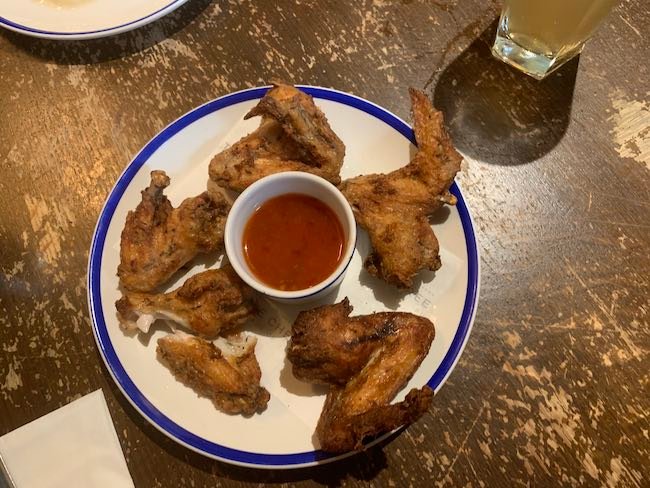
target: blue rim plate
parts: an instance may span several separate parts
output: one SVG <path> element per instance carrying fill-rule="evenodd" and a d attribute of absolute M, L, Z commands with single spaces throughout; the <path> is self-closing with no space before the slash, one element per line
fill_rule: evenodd
<path fill-rule="evenodd" d="M 88 265 L 88 298 L 94 334 L 99 351 L 111 375 L 120 389 L 130 402 L 152 425 L 177 442 L 201 454 L 233 464 L 261 468 L 297 468 L 330 462 L 353 454 L 333 455 L 317 450 L 286 454 L 269 454 L 229 448 L 206 439 L 196 432 L 190 432 L 162 413 L 138 388 L 126 371 L 116 351 L 109 335 L 101 292 L 102 288 L 101 271 L 108 229 L 118 204 L 135 175 L 160 147 L 190 125 L 215 112 L 237 104 L 261 98 L 269 87 L 259 87 L 236 92 L 216 99 L 192 110 L 169 125 L 144 146 L 122 173 L 110 194 L 102 210 L 93 236 Z M 437 392 L 453 369 L 463 350 L 471 330 L 478 300 L 480 277 L 479 259 L 472 218 L 458 185 L 454 184 L 450 190 L 458 198 L 457 209 L 464 237 L 467 259 L 467 284 L 459 322 L 441 361 L 426 383 Z M 303 85 L 299 87 L 317 99 L 337 102 L 365 113 L 383 122 L 414 144 L 415 140 L 412 129 L 406 122 L 380 106 L 359 97 L 331 89 Z M 390 433 L 372 441 L 371 445 L 387 438 Z M 110 312 L 112 303 L 105 308 Z"/>
<path fill-rule="evenodd" d="M 118 34 L 132 30 L 152 22 L 170 13 L 188 1 L 189 0 L 171 0 L 163 6 L 152 6 L 151 10 L 145 14 L 116 25 L 107 24 L 98 14 L 97 22 L 98 24 L 97 28 L 79 31 L 66 31 L 62 25 L 62 30 L 48 30 L 40 28 L 34 25 L 27 25 L 23 22 L 16 21 L 6 17 L 7 13 L 3 12 L 2 4 L 0 7 L 0 26 L 16 32 L 35 37 L 60 40 L 76 40 L 100 38 Z M 26 0 L 14 0 L 18 2 L 28 1 Z"/>

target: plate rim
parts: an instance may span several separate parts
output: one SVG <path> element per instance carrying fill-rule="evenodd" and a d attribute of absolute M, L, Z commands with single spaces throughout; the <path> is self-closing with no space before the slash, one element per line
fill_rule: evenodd
<path fill-rule="evenodd" d="M 118 34 L 141 27 L 158 19 L 170 13 L 188 1 L 189 0 L 171 0 L 169 3 L 155 11 L 150 13 L 143 17 L 115 26 L 88 31 L 66 32 L 49 31 L 21 24 L 0 15 L 0 26 L 4 27 L 10 30 L 30 36 L 48 39 L 61 40 L 73 40 L 94 39 Z"/>
<path fill-rule="evenodd" d="M 111 343 L 101 301 L 101 263 L 107 231 L 117 206 L 132 179 L 155 151 L 170 138 L 201 118 L 232 105 L 262 97 L 271 86 L 264 86 L 245 89 L 219 97 L 192 109 L 168 125 L 147 142 L 125 168 L 112 188 L 102 207 L 93 235 L 88 261 L 87 277 L 88 303 L 94 338 L 103 361 L 111 376 L 122 393 L 136 410 L 151 424 L 171 439 L 200 454 L 235 465 L 265 469 L 286 469 L 307 467 L 332 462 L 355 454 L 357 450 L 335 456 L 319 450 L 288 454 L 271 454 L 257 453 L 230 448 L 207 440 L 181 427 L 158 410 L 138 389 L 124 369 Z M 451 373 L 463 352 L 472 328 L 476 312 L 480 290 L 480 260 L 472 216 L 465 202 L 459 184 L 454 182 L 450 190 L 458 199 L 457 207 L 465 239 L 468 267 L 467 291 L 459 325 L 449 348 L 440 364 L 427 383 L 437 393 Z M 415 144 L 415 140 L 412 127 L 402 119 L 386 109 L 361 97 L 330 88 L 308 85 L 295 85 L 315 98 L 337 102 L 362 111 L 384 122 Z M 366 445 L 369 447 L 391 436 L 394 432 L 385 434 Z"/>

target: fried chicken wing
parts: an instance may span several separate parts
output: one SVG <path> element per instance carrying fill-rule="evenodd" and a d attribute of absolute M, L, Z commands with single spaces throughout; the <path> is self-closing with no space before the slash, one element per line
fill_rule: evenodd
<path fill-rule="evenodd" d="M 335 389 L 328 394 L 316 431 L 323 450 L 330 452 L 344 452 L 363 449 L 363 440 L 371 438 L 383 433 L 389 432 L 401 426 L 410 424 L 418 420 L 430 407 L 433 397 L 433 390 L 427 386 L 420 389 L 412 389 L 407 395 L 404 401 L 394 404 L 383 404 L 364 411 L 353 413 L 345 413 L 346 403 L 345 397 L 347 389 L 339 388 Z"/>
<path fill-rule="evenodd" d="M 178 208 L 174 209 L 164 193 L 164 189 L 170 184 L 170 178 L 162 171 L 152 171 L 150 186 L 142 191 L 142 199 L 134 211 L 129 211 L 121 237 L 120 260 L 118 271 L 121 285 L 127 290 L 145 292 L 152 291 L 167 281 L 174 273 L 198 254 L 216 251 L 222 247 L 225 223 L 230 205 L 220 193 L 205 192 L 195 197 L 184 200 Z"/>
<path fill-rule="evenodd" d="M 427 354 L 434 336 L 434 326 L 428 319 L 408 313 L 386 312 L 349 318 L 352 309 L 347 298 L 338 304 L 320 307 L 300 313 L 293 324 L 287 355 L 293 366 L 294 375 L 302 380 L 331 385 L 316 431 L 323 451 L 342 452 L 362 448 L 364 438 L 386 432 L 417 419 L 430 407 L 433 391 L 426 386 L 419 390 L 413 388 L 403 402 L 391 405 L 391 401 L 406 384 Z"/>
<path fill-rule="evenodd" d="M 423 269 L 435 270 L 440 268 L 439 245 L 427 218 L 444 204 L 455 205 L 456 199 L 449 190 L 456 174 L 460 170 L 461 157 L 454 148 L 444 127 L 442 114 L 434 109 L 427 96 L 422 92 L 410 89 L 414 122 L 414 131 L 418 146 L 417 152 L 409 164 L 391 173 L 364 175 L 344 181 L 340 187 L 352 207 L 358 224 L 368 232 L 373 250 L 363 264 L 369 273 L 399 287 L 408 288 L 412 286 L 414 276 Z"/>
<path fill-rule="evenodd" d="M 157 351 L 164 364 L 169 368 L 176 378 L 191 388 L 200 395 L 211 399 L 216 408 L 226 413 L 249 415 L 265 410 L 270 397 L 269 391 L 260 386 L 261 371 L 254 353 L 256 342 L 254 337 L 241 334 L 227 338 L 220 338 L 213 342 L 179 332 L 158 339 Z"/>
<path fill-rule="evenodd" d="M 287 171 L 302 171 L 312 173 L 322 177 L 335 184 L 340 184 L 340 172 L 345 152 L 345 148 L 342 142 L 331 129 L 325 116 L 315 105 L 312 97 L 290 85 L 277 82 L 245 117 L 261 116 L 262 120 L 259 128 L 213 158 L 209 167 L 210 178 L 219 185 L 232 190 L 241 191 L 254 182 L 267 175 Z"/>
<path fill-rule="evenodd" d="M 183 326 L 204 337 L 212 337 L 242 324 L 256 312 L 252 289 L 242 281 L 229 265 L 215 270 L 207 270 L 188 279 L 180 288 L 168 293 L 155 294 L 134 292 L 127 292 L 116 304 L 120 326 L 125 330 L 139 329 L 146 333 L 153 322 L 158 319 L 170 320 Z"/>

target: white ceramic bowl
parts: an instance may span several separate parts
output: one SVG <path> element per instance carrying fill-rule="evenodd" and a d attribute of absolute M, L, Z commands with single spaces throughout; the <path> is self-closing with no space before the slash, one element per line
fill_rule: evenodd
<path fill-rule="evenodd" d="M 351 207 L 341 192 L 333 185 L 324 179 L 308 173 L 295 171 L 274 174 L 258 180 L 242 192 L 234 203 L 227 219 L 225 230 L 225 246 L 228 259 L 239 276 L 254 289 L 272 299 L 286 303 L 298 303 L 318 299 L 331 292 L 341 283 L 354 252 L 357 234 L 356 225 Z M 345 245 L 341 261 L 335 271 L 324 280 L 306 290 L 286 291 L 275 289 L 263 283 L 254 276 L 247 264 L 243 254 L 242 236 L 247 222 L 255 210 L 268 200 L 287 193 L 305 194 L 320 200 L 333 210 L 343 227 L 345 240 Z"/>

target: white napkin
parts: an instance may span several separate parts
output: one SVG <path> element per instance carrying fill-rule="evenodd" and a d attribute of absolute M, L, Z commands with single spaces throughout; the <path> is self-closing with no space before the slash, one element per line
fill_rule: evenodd
<path fill-rule="evenodd" d="M 6 471 L 16 488 L 93 487 L 134 488 L 109 412 L 103 393 L 100 389 L 0 437 L 0 463 L 4 462 Z"/>

